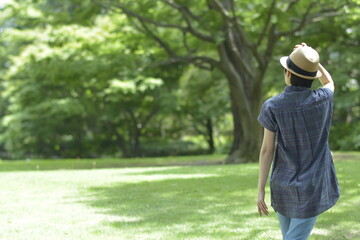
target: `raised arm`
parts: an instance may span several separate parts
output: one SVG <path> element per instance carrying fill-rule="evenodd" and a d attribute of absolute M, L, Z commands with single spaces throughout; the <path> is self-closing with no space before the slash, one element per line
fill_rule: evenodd
<path fill-rule="evenodd" d="M 334 92 L 335 88 L 333 80 L 331 76 L 327 70 L 320 64 L 319 65 L 319 70 L 322 74 L 322 75 L 319 79 L 324 88 L 328 88 L 329 89 L 333 92 Z"/>
<path fill-rule="evenodd" d="M 324 88 L 328 88 L 329 89 L 333 92 L 334 92 L 335 88 L 333 80 L 329 72 L 319 63 L 319 70 L 322 74 L 322 75 L 319 79 Z M 302 47 L 306 47 L 307 45 L 306 43 L 302 42 L 302 43 L 295 46 L 294 51 L 297 48 Z"/>

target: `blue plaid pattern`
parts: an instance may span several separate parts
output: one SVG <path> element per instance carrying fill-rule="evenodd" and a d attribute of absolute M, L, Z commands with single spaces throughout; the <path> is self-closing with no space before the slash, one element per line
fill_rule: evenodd
<path fill-rule="evenodd" d="M 271 198 L 271 205 L 275 211 L 287 217 L 294 218 L 310 218 L 318 215 L 332 207 L 337 201 L 340 195 L 340 190 L 332 157 L 328 143 L 328 137 L 331 123 L 333 108 L 333 94 L 331 90 L 324 88 L 313 90 L 303 87 L 287 86 L 282 93 L 265 101 L 259 114 L 258 119 L 261 125 L 271 131 L 276 133 L 276 137 L 277 143 L 270 180 Z"/>

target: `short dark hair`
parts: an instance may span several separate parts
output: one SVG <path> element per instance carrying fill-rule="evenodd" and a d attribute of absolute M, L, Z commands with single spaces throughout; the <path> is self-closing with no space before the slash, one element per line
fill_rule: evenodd
<path fill-rule="evenodd" d="M 313 80 L 306 79 L 292 73 L 291 72 L 290 83 L 293 86 L 297 86 L 311 88 L 313 81 Z M 285 74 L 286 74 L 288 70 L 286 69 L 284 69 Z"/>
<path fill-rule="evenodd" d="M 291 85 L 293 86 L 297 86 L 302 87 L 311 88 L 313 81 L 313 80 L 303 78 L 294 74 L 291 74 L 290 81 Z"/>

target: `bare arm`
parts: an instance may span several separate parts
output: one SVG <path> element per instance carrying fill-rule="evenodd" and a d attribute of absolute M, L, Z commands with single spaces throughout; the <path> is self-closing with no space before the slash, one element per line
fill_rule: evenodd
<path fill-rule="evenodd" d="M 271 164 L 273 160 L 273 156 L 275 148 L 275 133 L 268 130 L 268 129 L 264 128 L 264 136 L 262 145 L 259 158 L 259 168 L 258 191 L 258 208 L 259 214 L 261 217 L 263 211 L 267 216 L 268 214 L 267 207 L 264 200 L 265 196 L 265 187 L 270 169 Z"/>
<path fill-rule="evenodd" d="M 331 76 L 327 70 L 320 64 L 319 65 L 319 70 L 322 74 L 322 75 L 319 79 L 324 88 L 328 88 L 329 89 L 333 92 L 334 92 L 335 88 L 333 80 Z"/>

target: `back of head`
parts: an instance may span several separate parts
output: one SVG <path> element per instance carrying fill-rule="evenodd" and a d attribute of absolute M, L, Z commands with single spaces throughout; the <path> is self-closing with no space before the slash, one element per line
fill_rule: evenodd
<path fill-rule="evenodd" d="M 303 78 L 297 75 L 293 74 L 292 73 L 290 79 L 290 83 L 293 87 L 294 86 L 302 87 L 311 88 L 313 81 L 313 80 Z"/>

